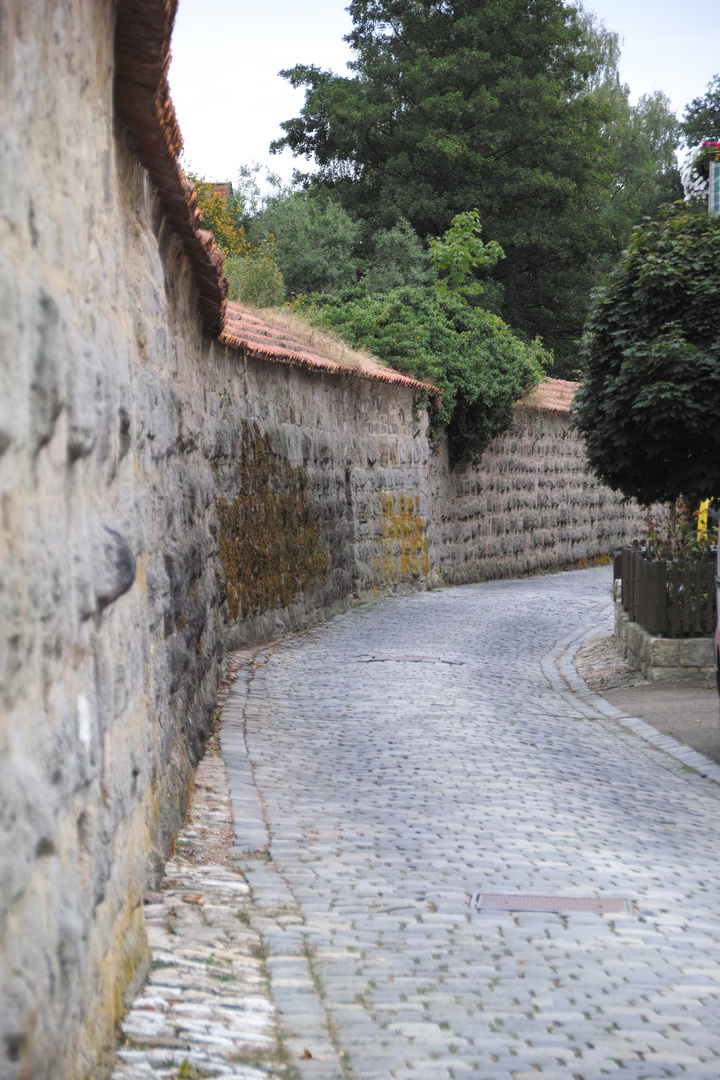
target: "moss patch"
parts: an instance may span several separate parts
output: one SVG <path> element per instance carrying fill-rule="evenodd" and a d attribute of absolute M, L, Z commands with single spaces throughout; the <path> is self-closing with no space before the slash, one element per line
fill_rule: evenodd
<path fill-rule="evenodd" d="M 222 498 L 215 500 L 220 530 L 220 559 L 223 576 L 218 578 L 232 619 L 278 607 L 286 607 L 298 594 L 326 581 L 329 563 L 327 552 L 322 548 L 319 526 L 308 497 L 305 470 L 293 466 L 274 451 L 269 436 L 262 433 L 256 423 L 242 420 L 241 449 L 236 480 L 239 493 L 232 501 Z"/>

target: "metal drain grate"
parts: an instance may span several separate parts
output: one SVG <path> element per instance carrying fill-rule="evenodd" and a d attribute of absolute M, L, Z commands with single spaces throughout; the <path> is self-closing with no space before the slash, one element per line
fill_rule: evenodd
<path fill-rule="evenodd" d="M 576 912 L 588 912 L 602 914 L 634 913 L 633 901 L 625 899 L 594 898 L 492 894 L 476 893 L 473 899 L 473 906 L 479 910 L 491 910 L 527 912 L 544 912 L 561 914 Z"/>
<path fill-rule="evenodd" d="M 445 664 L 453 666 L 464 666 L 464 661 L 444 659 L 436 655 L 412 655 L 390 654 L 385 656 L 379 657 L 374 656 L 360 659 L 359 662 L 366 663 L 430 663 Z"/>

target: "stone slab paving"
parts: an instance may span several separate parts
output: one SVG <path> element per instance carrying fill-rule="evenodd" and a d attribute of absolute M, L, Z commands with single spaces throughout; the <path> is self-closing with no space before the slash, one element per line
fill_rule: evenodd
<path fill-rule="evenodd" d="M 210 1076 L 222 1080 L 267 1080 L 271 1077 L 292 1076 L 282 1050 L 276 1012 L 270 996 L 262 939 L 250 925 L 253 904 L 248 885 L 232 857 L 233 833 L 226 768 L 215 736 L 198 768 L 188 819 L 176 840 L 177 852 L 168 863 L 160 890 L 145 897 L 146 924 L 152 952 L 152 968 L 145 987 L 123 1019 L 112 1080 L 197 1080 Z M 233 714 L 232 702 L 227 703 L 228 714 Z"/>
<path fill-rule="evenodd" d="M 610 570 L 603 568 L 430 592 L 364 605 L 318 629 L 262 651 L 239 672 L 222 738 L 228 745 L 231 796 L 236 815 L 235 855 L 252 892 L 251 927 L 261 940 L 288 1059 L 286 1074 L 321 1080 L 440 1080 L 464 1077 L 490 1080 L 594 1080 L 611 1075 L 633 1080 L 679 1077 L 716 1080 L 720 1074 L 720 876 L 718 856 L 719 768 L 593 695 L 571 664 L 582 638 L 611 620 Z M 476 910 L 471 899 L 478 893 L 631 899 L 627 914 L 551 912 Z"/>

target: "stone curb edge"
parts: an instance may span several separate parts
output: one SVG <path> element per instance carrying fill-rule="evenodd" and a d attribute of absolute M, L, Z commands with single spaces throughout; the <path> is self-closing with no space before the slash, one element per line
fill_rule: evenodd
<path fill-rule="evenodd" d="M 565 639 L 561 639 L 542 661 L 542 668 L 553 688 L 567 700 L 580 698 L 589 711 L 588 718 L 608 720 L 630 731 L 683 764 L 698 772 L 701 777 L 720 785 L 720 766 L 702 754 L 661 733 L 645 721 L 624 712 L 591 690 L 574 667 L 574 657 L 588 637 L 598 633 L 598 623 L 596 619 L 579 633 L 574 632 Z"/>
<path fill-rule="evenodd" d="M 233 651 L 231 657 L 235 667 L 234 677 L 231 689 L 221 708 L 220 752 L 229 775 L 231 770 L 235 782 L 230 787 L 230 795 L 235 843 L 229 850 L 234 856 L 248 854 L 269 848 L 270 839 L 245 740 L 245 710 L 250 687 L 254 673 L 256 657 L 262 652 L 272 648 L 272 643 L 264 643 L 257 646 Z"/>

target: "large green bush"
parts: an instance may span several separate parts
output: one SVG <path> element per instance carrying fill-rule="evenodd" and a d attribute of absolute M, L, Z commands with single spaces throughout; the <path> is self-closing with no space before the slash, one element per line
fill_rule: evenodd
<path fill-rule="evenodd" d="M 643 503 L 674 500 L 681 495 L 693 501 L 720 493 L 720 217 L 710 217 L 704 209 L 677 207 L 657 221 L 639 226 L 606 290 L 597 297 L 585 331 L 583 384 L 576 396 L 576 423 L 586 440 L 589 463 L 603 482 Z"/>
<path fill-rule="evenodd" d="M 552 361 L 538 340 L 528 345 L 515 336 L 498 316 L 472 306 L 463 296 L 431 287 L 401 287 L 384 294 L 367 295 L 359 288 L 339 296 L 322 295 L 305 304 L 305 314 L 310 320 L 333 331 L 350 344 L 367 349 L 399 371 L 433 383 L 442 393 L 440 406 L 433 416 L 435 430 L 447 423 L 451 457 L 454 462 L 477 462 L 491 439 L 511 427 L 514 404 L 543 378 L 543 365 Z"/>

